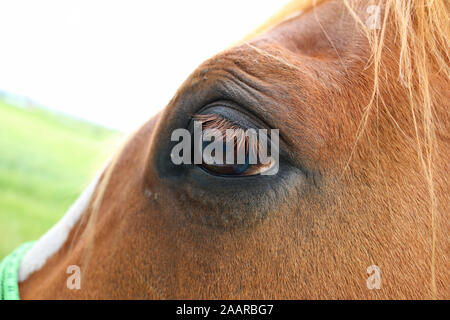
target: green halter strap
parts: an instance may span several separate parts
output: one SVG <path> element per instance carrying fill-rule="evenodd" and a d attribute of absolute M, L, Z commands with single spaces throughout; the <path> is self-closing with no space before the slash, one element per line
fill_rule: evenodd
<path fill-rule="evenodd" d="M 23 244 L 11 253 L 11 254 L 4 258 L 0 265 L 0 300 L 19 300 L 18 275 L 20 264 L 22 258 L 31 248 L 35 242 L 29 242 L 24 244 Z"/>

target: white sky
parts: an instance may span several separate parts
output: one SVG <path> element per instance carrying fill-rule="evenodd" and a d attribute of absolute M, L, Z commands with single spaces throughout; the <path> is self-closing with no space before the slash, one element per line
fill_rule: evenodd
<path fill-rule="evenodd" d="M 92 0 L 88 1 L 44 0 L 0 0 L 0 90 L 28 97 L 43 105 L 125 131 L 133 129 L 164 107 L 185 78 L 203 61 L 241 38 L 282 6 L 288 0 L 188 0 L 108 1 Z"/>

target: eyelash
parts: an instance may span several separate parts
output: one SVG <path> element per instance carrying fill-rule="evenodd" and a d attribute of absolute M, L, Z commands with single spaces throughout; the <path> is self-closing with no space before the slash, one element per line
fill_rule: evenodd
<path fill-rule="evenodd" d="M 204 170 L 212 174 L 222 176 L 253 176 L 258 175 L 270 169 L 273 165 L 273 161 L 266 164 L 259 162 L 259 143 L 254 143 L 259 140 L 250 139 L 247 134 L 247 130 L 227 119 L 217 114 L 198 114 L 193 116 L 193 120 L 201 122 L 202 128 L 204 130 L 217 130 L 216 132 L 225 138 L 225 144 L 223 145 L 224 149 L 227 143 L 233 142 L 234 148 L 234 159 L 235 163 L 238 152 L 245 152 L 245 163 L 237 164 L 231 164 L 225 161 L 222 161 L 223 164 L 209 163 L 205 162 L 199 165 Z M 202 163 L 204 159 L 203 154 L 204 150 L 209 144 L 208 142 L 205 146 L 205 135 L 202 133 L 200 145 L 202 154 Z M 258 162 L 255 164 L 250 164 L 249 158 L 252 151 Z M 233 130 L 233 135 L 229 137 L 227 130 Z"/>

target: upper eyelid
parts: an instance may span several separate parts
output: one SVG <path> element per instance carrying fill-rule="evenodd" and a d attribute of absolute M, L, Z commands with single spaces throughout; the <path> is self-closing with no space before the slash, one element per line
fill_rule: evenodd
<path fill-rule="evenodd" d="M 202 122 L 202 126 L 207 123 L 205 130 L 210 129 L 216 129 L 226 138 L 226 142 L 232 141 L 236 138 L 235 144 L 238 148 L 242 148 L 244 145 L 248 147 L 248 137 L 246 136 L 246 132 L 249 128 L 245 128 L 222 116 L 217 114 L 212 113 L 210 114 L 198 114 L 194 115 L 193 119 L 194 121 L 198 120 Z M 228 135 L 228 130 L 232 130 L 232 134 Z"/>
<path fill-rule="evenodd" d="M 209 103 L 192 116 L 191 121 L 196 119 L 205 120 L 205 115 L 208 115 L 214 121 L 224 120 L 229 125 L 231 129 L 235 129 L 236 126 L 244 130 L 252 128 L 254 129 L 263 128 L 269 129 L 270 127 L 255 114 L 253 112 L 249 112 L 246 107 L 232 100 L 216 100 L 216 101 Z"/>
<path fill-rule="evenodd" d="M 200 105 L 203 107 L 193 109 L 187 113 L 190 120 L 187 126 L 190 127 L 195 119 L 195 116 L 199 115 L 211 108 L 218 107 L 224 107 L 239 113 L 243 115 L 238 121 L 230 120 L 244 129 L 279 129 L 280 156 L 282 154 L 291 157 L 293 153 L 291 151 L 292 143 L 287 140 L 283 129 L 274 125 L 275 123 L 265 116 L 267 109 L 254 106 L 263 102 L 250 98 L 245 95 L 241 95 L 234 85 L 233 90 L 229 90 L 230 84 L 225 78 L 217 78 L 205 88 L 199 92 L 194 89 L 186 92 L 187 96 L 183 96 L 183 101 L 193 101 L 191 105 Z M 241 122 L 240 119 L 246 119 L 246 121 Z"/>
<path fill-rule="evenodd" d="M 246 129 L 228 119 L 220 115 L 212 113 L 209 114 L 196 114 L 193 116 L 193 120 L 202 122 L 202 124 L 215 125 L 214 129 L 215 128 L 220 130 L 225 129 Z"/>

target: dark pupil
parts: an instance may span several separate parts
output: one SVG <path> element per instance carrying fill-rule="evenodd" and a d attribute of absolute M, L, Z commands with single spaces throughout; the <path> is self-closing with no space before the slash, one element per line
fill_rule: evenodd
<path fill-rule="evenodd" d="M 218 174 L 229 175 L 239 175 L 247 171 L 250 166 L 248 153 L 246 153 L 245 158 L 245 164 L 237 164 L 236 156 L 237 150 L 235 149 L 235 164 L 226 164 L 226 143 L 223 143 L 223 153 L 224 157 L 223 160 L 223 164 L 211 164 L 203 163 L 202 166 L 206 169 L 213 172 Z M 202 153 L 206 147 L 212 142 L 210 141 L 202 141 Z M 215 156 L 214 151 L 213 151 L 211 156 Z"/>

